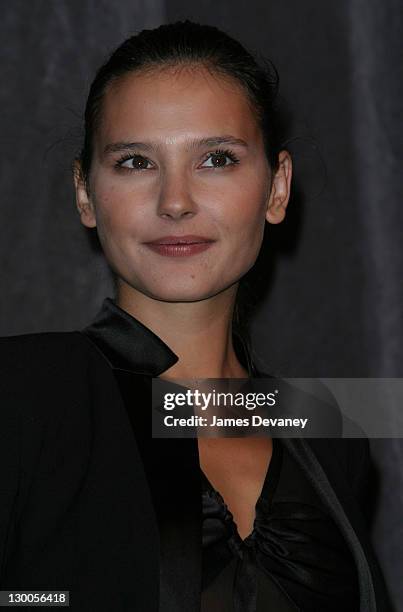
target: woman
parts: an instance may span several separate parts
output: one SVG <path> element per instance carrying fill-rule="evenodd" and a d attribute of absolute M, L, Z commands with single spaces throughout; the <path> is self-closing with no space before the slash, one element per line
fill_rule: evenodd
<path fill-rule="evenodd" d="M 105 299 L 94 321 L 83 330 L 3 338 L 2 431 L 6 432 L 2 448 L 2 590 L 69 590 L 72 610 L 213 611 L 353 610 L 382 612 L 389 610 L 383 580 L 366 531 L 365 512 L 368 440 L 335 439 L 296 440 L 261 437 L 170 440 L 151 438 L 151 378 L 242 378 L 266 376 L 254 364 L 246 343 L 235 327 L 240 282 L 253 267 L 261 247 L 265 224 L 283 221 L 290 193 L 292 166 L 290 154 L 278 145 L 274 108 L 276 83 L 240 44 L 219 30 L 187 21 L 146 30 L 124 42 L 97 73 L 86 106 L 84 148 L 73 166 L 77 206 L 83 226 L 95 228 L 116 281 L 116 297 Z"/>

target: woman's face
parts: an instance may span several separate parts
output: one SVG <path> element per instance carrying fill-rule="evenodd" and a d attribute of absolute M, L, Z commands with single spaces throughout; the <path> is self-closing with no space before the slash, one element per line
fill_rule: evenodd
<path fill-rule="evenodd" d="M 88 195 L 82 182 L 76 179 L 77 203 L 83 225 L 96 228 L 107 260 L 117 275 L 134 290 L 156 299 L 166 301 L 193 301 L 205 299 L 225 290 L 238 281 L 254 264 L 262 243 L 265 221 L 276 223 L 282 220 L 289 195 L 278 200 L 289 188 L 291 166 L 286 157 L 277 176 L 277 196 L 271 186 L 273 178 L 265 155 L 262 135 L 244 92 L 236 82 L 210 73 L 204 68 L 175 70 L 169 69 L 126 75 L 108 87 L 103 100 L 100 123 L 95 136 Z M 207 249 L 183 256 L 165 255 L 145 243 L 167 236 L 182 236 L 191 234 L 204 237 L 213 241 Z"/>

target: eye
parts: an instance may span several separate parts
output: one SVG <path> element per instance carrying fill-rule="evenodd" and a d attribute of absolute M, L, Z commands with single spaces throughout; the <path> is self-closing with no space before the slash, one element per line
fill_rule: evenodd
<path fill-rule="evenodd" d="M 202 167 L 215 168 L 221 168 L 239 163 L 239 159 L 236 156 L 233 151 L 227 149 L 225 150 L 219 149 L 214 152 L 208 154 L 208 158 L 203 162 L 212 161 L 212 165 L 207 166 L 203 165 Z M 226 158 L 231 160 L 230 163 L 226 163 Z"/>
<path fill-rule="evenodd" d="M 148 170 L 147 164 L 151 163 L 149 160 L 141 155 L 137 154 L 132 154 L 128 153 L 123 155 L 115 164 L 115 168 L 122 169 L 133 171 L 144 170 Z"/>

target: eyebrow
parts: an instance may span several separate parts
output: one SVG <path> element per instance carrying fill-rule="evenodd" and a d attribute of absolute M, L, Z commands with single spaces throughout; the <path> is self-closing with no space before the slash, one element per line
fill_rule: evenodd
<path fill-rule="evenodd" d="M 223 136 L 215 136 L 198 139 L 192 139 L 187 142 L 186 150 L 187 149 L 191 150 L 206 146 L 217 146 L 225 144 L 230 145 L 248 147 L 247 142 L 242 139 L 229 135 L 225 135 Z M 152 142 L 117 142 L 115 143 L 111 143 L 105 146 L 103 150 L 104 155 L 111 153 L 136 149 L 147 151 L 153 150 L 157 150 L 161 148 L 161 144 Z"/>

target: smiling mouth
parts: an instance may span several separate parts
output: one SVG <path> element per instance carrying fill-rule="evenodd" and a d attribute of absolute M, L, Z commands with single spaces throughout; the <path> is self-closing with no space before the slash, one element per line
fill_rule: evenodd
<path fill-rule="evenodd" d="M 160 255 L 174 257 L 183 257 L 195 255 L 204 251 L 211 247 L 215 241 L 201 241 L 203 242 L 159 243 L 146 243 L 146 246 Z"/>

